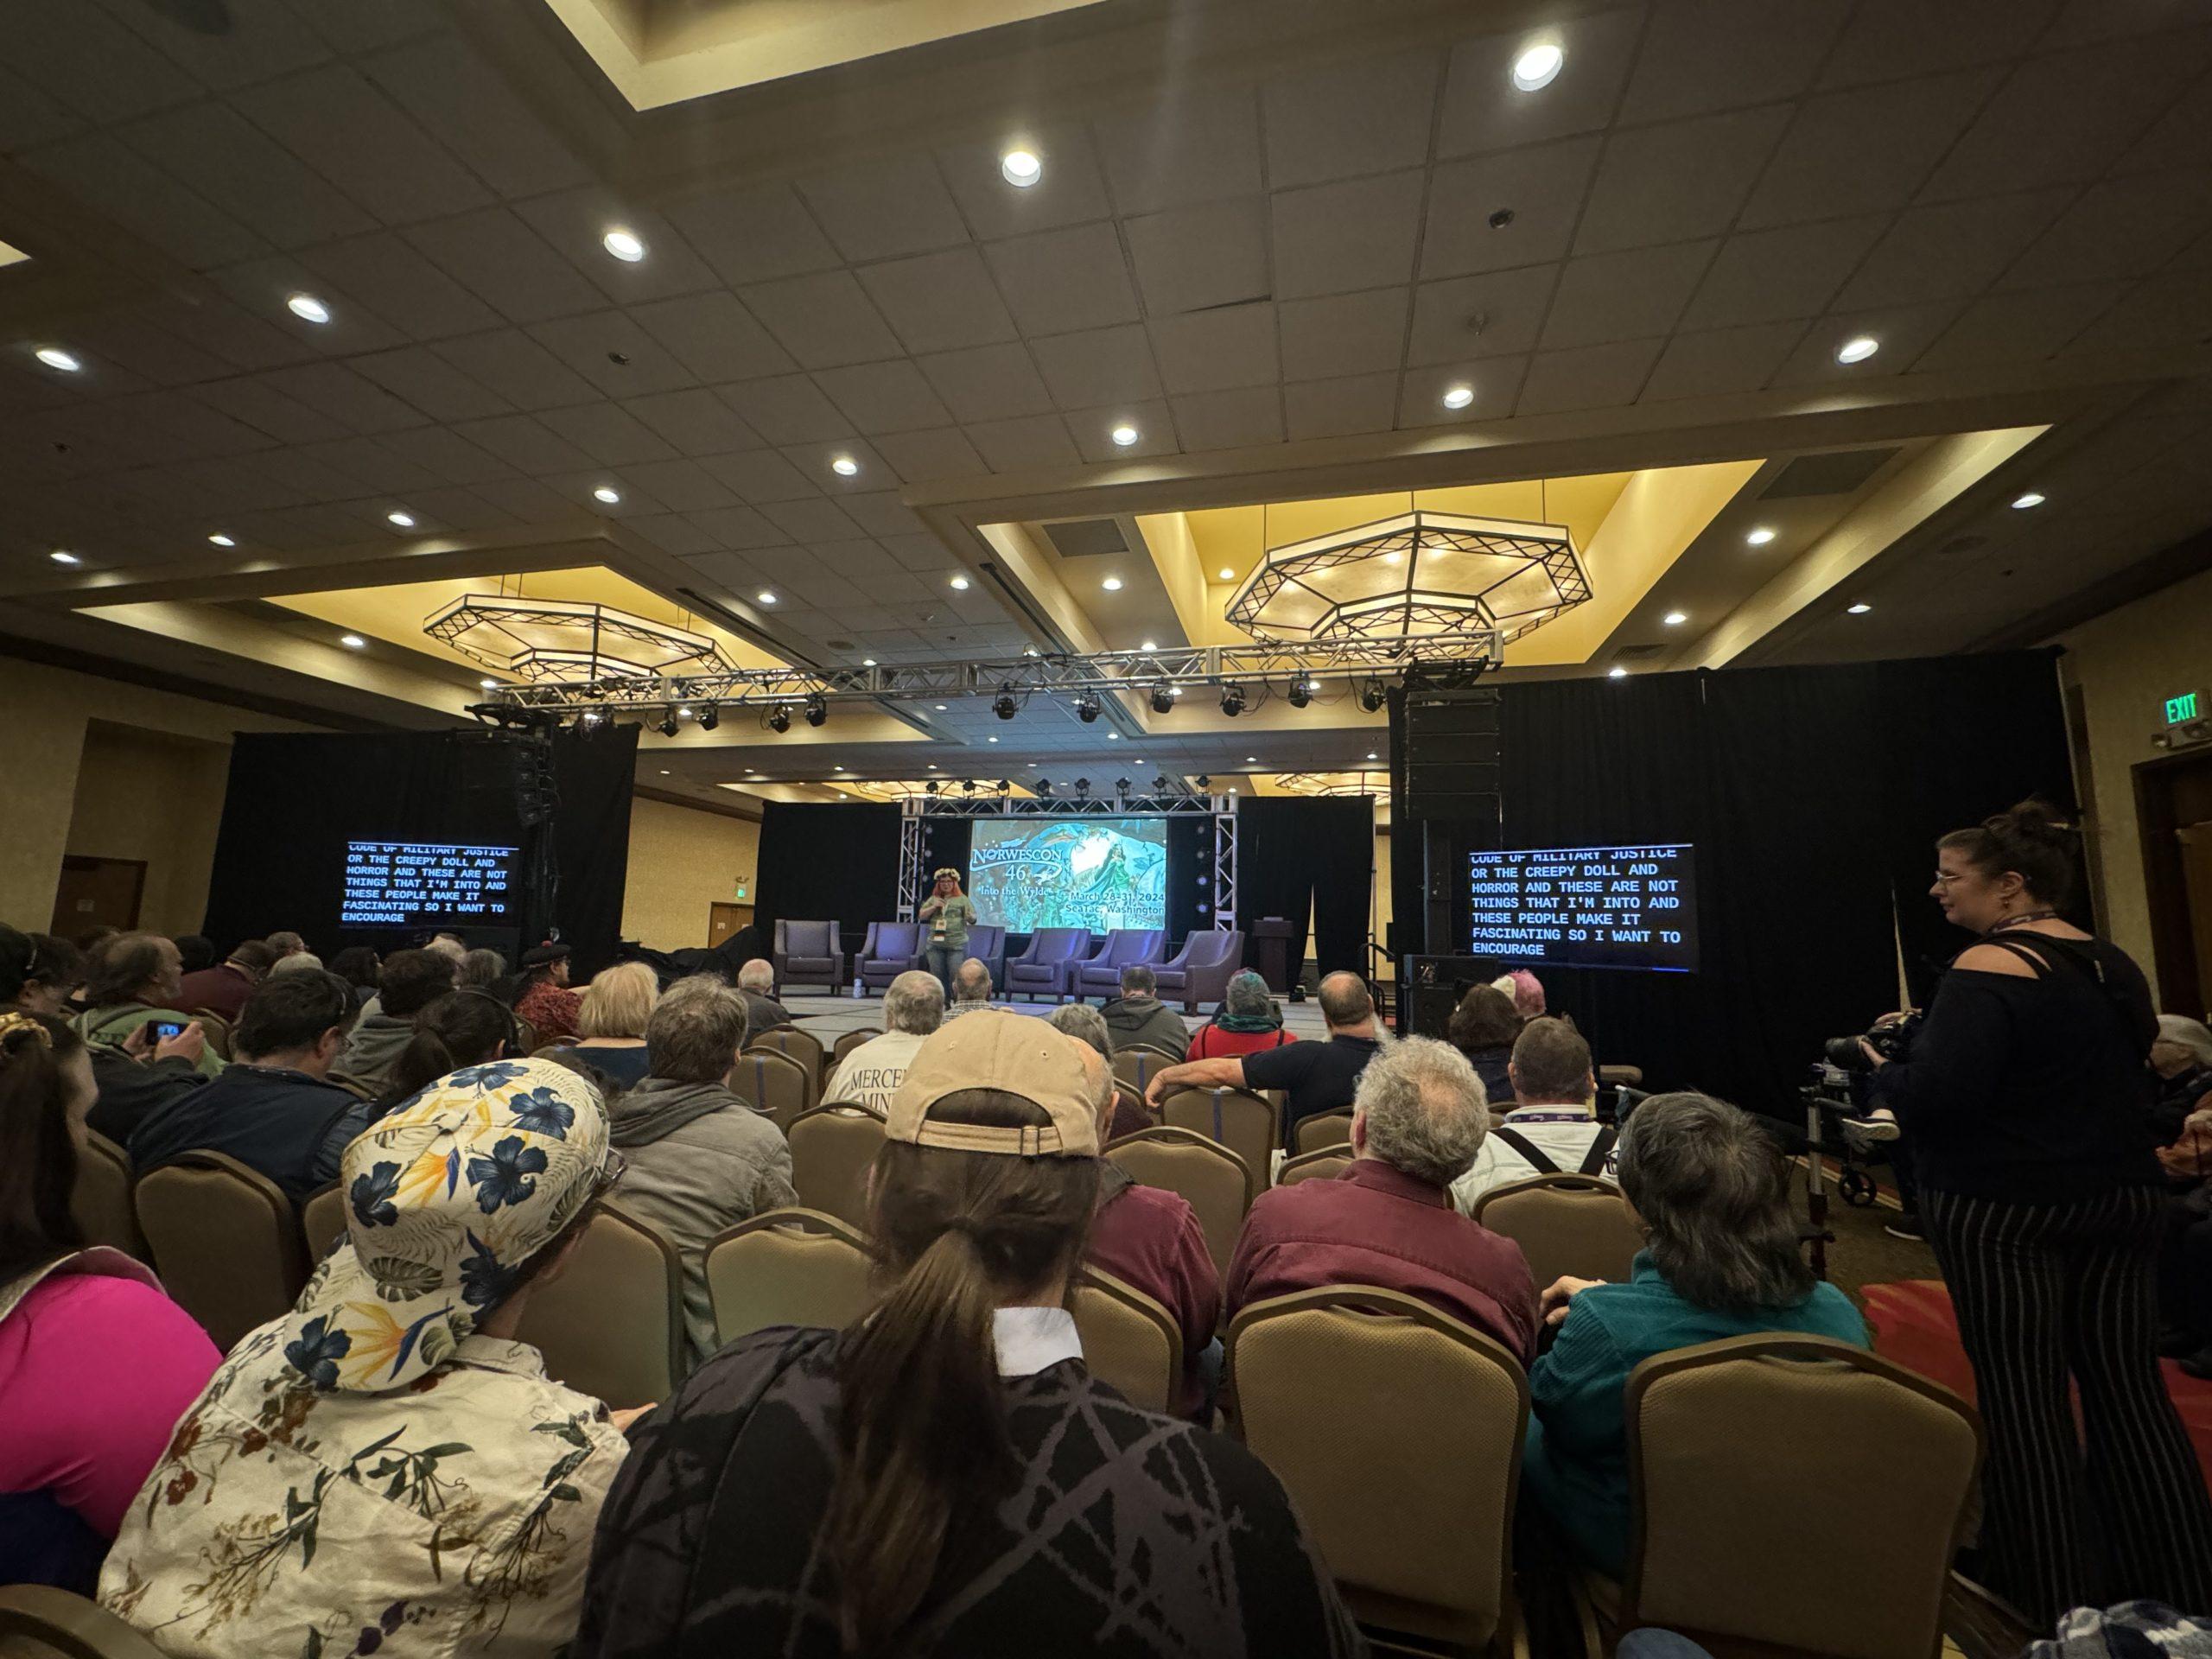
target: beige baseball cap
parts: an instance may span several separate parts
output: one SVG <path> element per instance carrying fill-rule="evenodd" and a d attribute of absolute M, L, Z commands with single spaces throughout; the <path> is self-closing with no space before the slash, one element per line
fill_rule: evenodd
<path fill-rule="evenodd" d="M 1085 1046 L 1063 1034 L 1039 1018 L 1008 1011 L 978 1009 L 944 1026 L 917 1050 L 887 1112 L 886 1138 L 925 1147 L 1022 1156 L 1089 1157 L 1099 1153 L 1097 1109 L 1085 1071 Z M 1001 1127 L 931 1121 L 930 1109 L 947 1096 L 978 1088 L 999 1090 L 1034 1104 L 1050 1117 L 1047 1125 Z"/>

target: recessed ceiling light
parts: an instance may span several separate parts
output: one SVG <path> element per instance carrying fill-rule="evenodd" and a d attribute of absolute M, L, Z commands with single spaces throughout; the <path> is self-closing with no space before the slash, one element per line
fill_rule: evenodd
<path fill-rule="evenodd" d="M 839 771 L 842 771 L 846 769 L 841 762 L 835 766 L 834 769 Z"/>
<path fill-rule="evenodd" d="M 1847 607 L 1848 614 L 1859 615 L 1869 613 L 1872 607 L 1868 602 L 1859 601 Z"/>
<path fill-rule="evenodd" d="M 1133 445 L 1138 441 L 1141 435 L 1137 428 L 1124 423 L 1113 428 L 1109 435 L 1113 442 L 1118 446 L 1126 447 Z"/>
<path fill-rule="evenodd" d="M 1608 677 L 1616 679 L 1627 677 L 1628 671 L 1624 666 L 1616 665 L 1610 669 L 1608 672 Z"/>
<path fill-rule="evenodd" d="M 840 454 L 833 458 L 830 464 L 833 471 L 840 476 L 849 477 L 856 475 L 860 469 L 858 461 L 848 454 Z"/>
<path fill-rule="evenodd" d="M 2039 493 L 2030 491 L 2016 498 L 2010 505 L 2016 510 L 2027 510 L 2044 504 L 2047 497 Z"/>
<path fill-rule="evenodd" d="M 665 776 L 672 775 L 669 769 L 660 769 L 659 775 Z"/>
<path fill-rule="evenodd" d="M 1772 528 L 1762 526 L 1752 529 L 1747 533 L 1745 539 L 1748 544 L 1754 546 L 1765 545 L 1775 539 L 1777 533 Z"/>
<path fill-rule="evenodd" d="M 486 690 L 498 689 L 499 683 L 496 680 L 488 677 L 480 679 L 480 689 Z"/>
<path fill-rule="evenodd" d="M 1107 735 L 1108 741 L 1120 741 L 1120 734 L 1109 731 Z"/>
<path fill-rule="evenodd" d="M 1041 179 L 1041 161 L 1034 153 L 1017 149 L 1005 153 L 1001 157 L 1001 174 L 1007 182 L 1018 188 L 1026 188 L 1033 186 Z"/>
<path fill-rule="evenodd" d="M 1246 758 L 1246 764 L 1256 764 L 1256 757 L 1248 755 Z"/>
<path fill-rule="evenodd" d="M 932 770 L 938 770 L 939 768 L 937 763 L 928 763 L 928 769 Z"/>
<path fill-rule="evenodd" d="M 1111 592 L 1120 591 L 1123 584 L 1118 576 L 1109 576 L 1103 579 L 1101 585 L 1105 591 Z"/>
<path fill-rule="evenodd" d="M 948 710 L 948 705 L 942 703 L 938 703 L 933 706 L 936 711 L 944 712 Z"/>
<path fill-rule="evenodd" d="M 231 548 L 236 545 L 234 539 L 227 534 L 218 532 L 210 534 L 207 537 L 209 543 L 218 547 Z"/>
<path fill-rule="evenodd" d="M 969 578 L 964 575 L 956 575 L 950 578 L 949 585 L 954 591 L 966 591 L 970 586 Z"/>
<path fill-rule="evenodd" d="M 1218 571 L 1218 579 L 1224 582 L 1229 582 L 1234 580 L 1234 571 L 1232 568 L 1224 567 Z"/>
<path fill-rule="evenodd" d="M 988 737 L 987 741 L 993 744 L 996 743 L 1001 740 L 995 734 Z"/>
<path fill-rule="evenodd" d="M 1465 408 L 1472 403 L 1474 397 L 1473 389 L 1470 385 L 1460 384 L 1447 388 L 1442 395 L 1440 401 L 1445 408 L 1455 410 Z"/>
<path fill-rule="evenodd" d="M 73 566 L 80 563 L 79 556 L 67 550 L 55 550 L 49 554 L 51 560 L 58 563 Z"/>
<path fill-rule="evenodd" d="M 70 352 L 56 346 L 39 347 L 35 353 L 38 360 L 48 366 L 60 372 L 73 373 L 79 372 L 82 366 L 80 360 Z"/>
<path fill-rule="evenodd" d="M 864 658 L 862 665 L 866 667 L 873 667 L 877 665 L 877 659 L 871 658 Z"/>
<path fill-rule="evenodd" d="M 602 237 L 602 245 L 609 254 L 626 263 L 638 263 L 645 257 L 645 249 L 641 239 L 627 229 L 618 227 L 608 230 Z"/>
<path fill-rule="evenodd" d="M 777 601 L 777 596 L 772 591 L 762 590 L 756 594 L 756 601 L 762 605 L 774 605 Z"/>
<path fill-rule="evenodd" d="M 1375 752 L 1369 752 L 1364 758 L 1368 760 L 1372 761 L 1378 760 L 1378 754 Z"/>
<path fill-rule="evenodd" d="M 1147 639 L 1141 643 L 1140 649 L 1144 652 L 1155 652 L 1158 648 L 1154 641 Z"/>
<path fill-rule="evenodd" d="M 1879 341 L 1871 335 L 1859 335 L 1847 340 L 1839 346 L 1835 353 L 1836 359 L 1840 364 L 1851 365 L 1863 361 L 1875 354 L 1879 349 Z"/>
<path fill-rule="evenodd" d="M 1549 85 L 1560 73 L 1564 60 L 1563 48 L 1554 41 L 1545 41 L 1531 44 L 1516 57 L 1510 72 L 1513 83 L 1520 90 L 1532 92 Z"/>
<path fill-rule="evenodd" d="M 395 510 L 387 513 L 386 517 L 389 523 L 399 528 L 413 528 L 416 522 L 411 514 L 403 510 Z"/>
<path fill-rule="evenodd" d="M 317 325 L 327 324 L 330 320 L 331 315 L 327 305 L 317 297 L 305 293 L 295 293 L 287 299 L 288 308 L 301 319 Z"/>
<path fill-rule="evenodd" d="M 622 498 L 619 491 L 610 486 L 601 486 L 594 489 L 594 499 L 604 504 L 611 505 L 619 504 Z"/>
<path fill-rule="evenodd" d="M 365 648 L 366 641 L 363 637 L 351 632 L 342 635 L 340 643 L 348 649 L 359 650 Z"/>
<path fill-rule="evenodd" d="M 1687 614 L 1680 610 L 1668 612 L 1662 620 L 1664 625 L 1669 626 L 1680 626 L 1688 620 Z"/>

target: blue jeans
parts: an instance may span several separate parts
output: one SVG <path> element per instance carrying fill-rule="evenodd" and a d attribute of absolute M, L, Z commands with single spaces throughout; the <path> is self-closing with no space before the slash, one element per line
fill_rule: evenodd
<path fill-rule="evenodd" d="M 933 943 L 926 948 L 927 969 L 937 977 L 944 987 L 948 1001 L 952 995 L 952 977 L 960 963 L 965 959 L 964 947 Z"/>
<path fill-rule="evenodd" d="M 1616 1647 L 1616 1659 L 1713 1659 L 1708 1650 L 1693 1640 L 1672 1630 L 1644 1626 L 1623 1635 Z"/>

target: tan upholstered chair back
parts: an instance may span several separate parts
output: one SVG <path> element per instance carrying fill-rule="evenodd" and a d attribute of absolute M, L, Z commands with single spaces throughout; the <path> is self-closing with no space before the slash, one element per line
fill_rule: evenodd
<path fill-rule="evenodd" d="M 1281 1117 L 1279 1105 L 1255 1092 L 1237 1088 L 1175 1088 L 1160 1103 L 1160 1122 L 1168 1127 L 1181 1128 L 1217 1141 L 1236 1153 L 1254 1173 L 1261 1187 L 1268 1185 L 1274 1151 L 1281 1143 Z"/>
<path fill-rule="evenodd" d="M 520 1323 L 518 1339 L 539 1348 L 550 1376 L 619 1410 L 665 1400 L 683 1376 L 682 1268 L 678 1249 L 664 1235 L 610 1201 L 602 1200 L 560 1274 L 532 1286 Z"/>
<path fill-rule="evenodd" d="M 880 1031 L 868 1028 L 857 1028 L 842 1034 L 836 1039 L 830 1063 L 823 1076 L 823 1082 L 825 1087 L 829 1077 L 853 1050 L 876 1036 L 883 1034 Z"/>
<path fill-rule="evenodd" d="M 1942 1645 L 1941 1611 L 1949 1560 L 1959 1541 L 1981 1456 L 1981 1427 L 1974 1410 L 1952 1392 L 1866 1351 L 1824 1338 L 1756 1334 L 1701 1344 L 1647 1359 L 1632 1372 L 1624 1391 L 1632 1502 L 1631 1562 L 1621 1603 L 1622 1625 L 1663 1625 L 1713 1644 L 1754 1643 L 1850 1659 L 1932 1659 Z M 1883 1478 L 1867 1479 L 1864 1452 L 1882 1447 Z"/>
<path fill-rule="evenodd" d="M 1289 1185 L 1308 1179 L 1334 1179 L 1355 1160 L 1350 1145 L 1328 1145 L 1287 1160 L 1277 1173 L 1276 1185 Z"/>
<path fill-rule="evenodd" d="M 295 1208 L 280 1188 L 264 1175 L 226 1154 L 199 1150 L 140 1177 L 134 1192 L 138 1222 L 168 1294 L 206 1328 L 217 1346 L 227 1351 L 248 1332 L 289 1311 L 307 1278 L 308 1264 Z"/>
<path fill-rule="evenodd" d="M 1329 1147 L 1350 1146 L 1352 1109 L 1346 1108 L 1328 1112 L 1311 1115 L 1299 1120 L 1292 1130 L 1294 1153 L 1302 1154 Z"/>
<path fill-rule="evenodd" d="M 866 1176 L 884 1141 L 883 1116 L 864 1107 L 830 1103 L 802 1113 L 791 1124 L 789 1133 L 795 1187 L 800 1205 L 835 1217 L 858 1230 L 867 1225 Z"/>
<path fill-rule="evenodd" d="M 1244 1220 L 1258 1190 L 1255 1177 L 1242 1158 L 1218 1141 L 1185 1129 L 1161 1125 L 1112 1141 L 1104 1154 L 1141 1184 L 1179 1192 L 1190 1203 L 1198 1217 L 1217 1269 L 1225 1271 Z"/>
<path fill-rule="evenodd" d="M 1363 1623 L 1471 1650 L 1484 1648 L 1506 1626 L 1510 1609 L 1509 1569 L 1513 1511 L 1529 1399 L 1527 1379 L 1513 1357 L 1497 1341 L 1400 1292 L 1339 1286 L 1255 1303 L 1238 1313 L 1228 1333 L 1228 1370 L 1245 1442 L 1281 1480 L 1352 1611 Z"/>
<path fill-rule="evenodd" d="M 121 1618 L 91 1600 L 62 1589 L 22 1583 L 0 1588 L 0 1659 L 162 1659 L 162 1650 Z"/>
<path fill-rule="evenodd" d="M 1072 1309 L 1088 1369 L 1135 1406 L 1157 1412 L 1166 1412 L 1174 1399 L 1183 1369 L 1181 1332 L 1174 1315 L 1158 1300 L 1116 1277 L 1088 1265 L 1081 1270 Z"/>
<path fill-rule="evenodd" d="M 311 1270 L 340 1237 L 346 1236 L 348 1229 L 343 1183 L 337 1183 L 321 1189 L 309 1196 L 301 1210 L 302 1237 Z"/>
<path fill-rule="evenodd" d="M 766 1048 L 786 1054 L 808 1068 L 817 1096 L 828 1076 L 824 1067 L 825 1049 L 820 1039 L 810 1032 L 788 1025 L 772 1027 L 753 1035 L 746 1045 L 747 1051 Z"/>
<path fill-rule="evenodd" d="M 718 1332 L 723 1344 L 755 1331 L 782 1325 L 843 1329 L 871 1306 L 869 1256 L 861 1233 L 838 1218 L 813 1210 L 792 1208 L 764 1212 L 725 1231 L 708 1248 L 705 1268 Z"/>
<path fill-rule="evenodd" d="M 133 1201 L 131 1176 L 128 1159 L 122 1148 L 97 1132 L 86 1130 L 85 1147 L 79 1155 L 77 1174 L 71 1198 L 71 1211 L 88 1245 L 109 1245 L 143 1261 L 150 1261 L 150 1253 L 138 1223 Z"/>
<path fill-rule="evenodd" d="M 1148 1045 L 1133 1045 L 1116 1048 L 1111 1057 L 1112 1068 L 1117 1079 L 1130 1085 L 1141 1096 L 1152 1074 L 1176 1062 L 1173 1056 Z"/>
<path fill-rule="evenodd" d="M 206 1048 L 227 1060 L 232 1058 L 232 1024 L 220 1015 L 212 1012 L 203 1011 L 188 1015 L 189 1022 L 202 1027 Z"/>
<path fill-rule="evenodd" d="M 1594 1177 L 1561 1173 L 1535 1177 L 1495 1188 L 1477 1199 L 1471 1214 L 1480 1224 L 1520 1243 L 1540 1292 L 1563 1275 L 1619 1282 L 1630 1278 L 1632 1262 L 1643 1245 L 1643 1234 L 1618 1186 Z"/>
<path fill-rule="evenodd" d="M 769 1116 L 786 1134 L 799 1115 L 817 1104 L 818 1091 L 816 1076 L 807 1065 L 774 1048 L 750 1048 L 740 1055 L 728 1078 L 732 1091 Z"/>

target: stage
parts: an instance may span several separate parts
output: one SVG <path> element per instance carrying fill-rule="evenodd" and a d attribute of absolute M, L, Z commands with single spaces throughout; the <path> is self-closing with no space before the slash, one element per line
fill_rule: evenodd
<path fill-rule="evenodd" d="M 793 992 L 781 999 L 795 1024 L 831 1046 L 843 1033 L 856 1029 L 883 1030 L 883 998 L 876 995 L 855 1000 L 849 994 L 817 995 Z M 1300 1039 L 1319 1039 L 1325 1037 L 1325 1027 L 1317 1002 L 1311 1001 L 1300 1003 L 1282 1002 L 1286 1029 Z M 1041 1017 L 1051 1014 L 1055 1004 L 1041 1001 L 994 1001 L 992 1007 Z M 1210 1020 L 1210 1012 L 1182 1016 L 1187 1027 L 1194 1031 Z"/>

